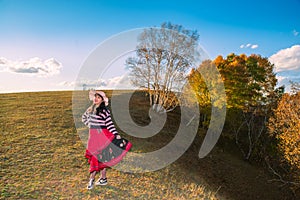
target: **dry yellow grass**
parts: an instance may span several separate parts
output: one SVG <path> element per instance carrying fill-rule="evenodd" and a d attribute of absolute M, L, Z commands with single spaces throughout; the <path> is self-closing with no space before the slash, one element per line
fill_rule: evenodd
<path fill-rule="evenodd" d="M 0 151 L 1 155 L 0 166 L 1 164 L 0 173 L 1 179 L 0 186 L 1 194 L 0 199 L 198 199 L 202 197 L 209 199 L 214 199 L 212 194 L 203 186 L 194 183 L 186 182 L 183 177 L 176 176 L 176 172 L 172 170 L 172 165 L 157 172 L 142 174 L 133 174 L 123 173 L 113 169 L 108 169 L 109 184 L 104 187 L 96 187 L 91 191 L 87 191 L 86 186 L 88 179 L 88 165 L 84 156 L 85 148 L 77 133 L 74 123 L 72 112 L 72 92 L 40 92 L 35 93 L 1 94 L 0 97 L 1 112 L 0 121 Z M 135 145 L 141 145 L 136 142 Z"/>

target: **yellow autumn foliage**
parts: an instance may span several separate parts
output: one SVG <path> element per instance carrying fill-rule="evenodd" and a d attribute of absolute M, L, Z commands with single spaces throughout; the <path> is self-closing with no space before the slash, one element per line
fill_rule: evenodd
<path fill-rule="evenodd" d="M 288 164 L 292 170 L 300 171 L 300 91 L 296 94 L 292 95 L 288 94 L 284 94 L 277 107 L 274 111 L 274 116 L 269 119 L 268 129 L 271 135 L 275 137 L 278 141 L 277 146 L 278 151 L 281 153 L 283 158 L 282 161 Z"/>

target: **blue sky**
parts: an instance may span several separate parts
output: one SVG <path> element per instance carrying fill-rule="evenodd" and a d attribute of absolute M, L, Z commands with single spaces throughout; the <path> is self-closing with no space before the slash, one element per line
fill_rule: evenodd
<path fill-rule="evenodd" d="M 236 0 L 220 1 L 189 0 L 181 1 L 161 1 L 157 0 L 147 1 L 125 1 L 41 0 L 0 0 L 0 92 L 56 90 L 70 90 L 74 89 L 74 83 L 82 65 L 91 52 L 101 43 L 111 37 L 122 32 L 138 28 L 160 26 L 164 21 L 182 25 L 188 29 L 197 30 L 200 36 L 200 44 L 207 52 L 212 60 L 218 55 L 225 56 L 232 52 L 238 54 L 244 53 L 248 55 L 252 53 L 259 54 L 270 59 L 277 66 L 276 71 L 281 84 L 287 84 L 289 80 L 300 81 L 300 0 L 248 1 L 240 1 Z M 107 85 L 113 84 L 121 75 L 116 73 L 116 77 L 105 80 Z"/>

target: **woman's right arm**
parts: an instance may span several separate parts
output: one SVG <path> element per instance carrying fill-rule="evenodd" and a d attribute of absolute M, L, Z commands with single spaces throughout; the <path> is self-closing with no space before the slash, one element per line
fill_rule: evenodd
<path fill-rule="evenodd" d="M 87 127 L 89 125 L 90 117 L 90 115 L 88 111 L 86 111 L 82 116 L 82 121 Z"/>

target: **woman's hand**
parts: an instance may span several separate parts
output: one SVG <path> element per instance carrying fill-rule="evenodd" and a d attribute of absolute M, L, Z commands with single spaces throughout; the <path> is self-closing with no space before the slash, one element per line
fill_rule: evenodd
<path fill-rule="evenodd" d="M 120 135 L 116 135 L 116 139 L 121 139 L 121 136 Z"/>
<path fill-rule="evenodd" d="M 92 101 L 94 97 L 96 92 L 94 91 L 96 90 L 90 90 L 89 93 L 89 99 Z"/>

